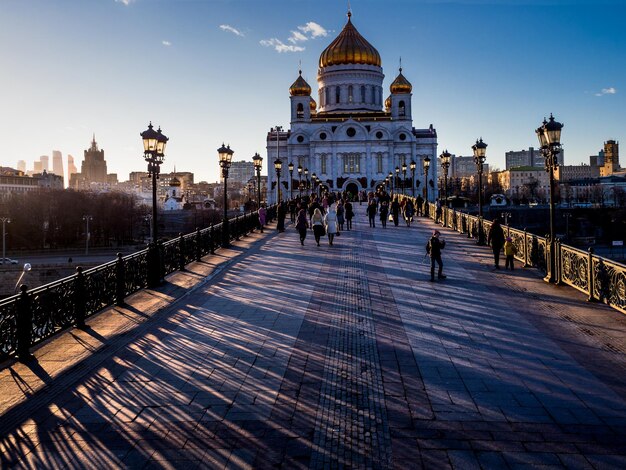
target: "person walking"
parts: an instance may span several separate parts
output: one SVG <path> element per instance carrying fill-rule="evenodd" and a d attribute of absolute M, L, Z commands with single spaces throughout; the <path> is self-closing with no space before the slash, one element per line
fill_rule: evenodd
<path fill-rule="evenodd" d="M 418 195 L 416 199 L 416 206 L 417 216 L 422 216 L 423 214 L 423 205 L 424 201 L 421 195 Z"/>
<path fill-rule="evenodd" d="M 338 233 L 338 222 L 337 213 L 334 205 L 329 207 L 329 210 L 325 217 L 325 226 L 329 241 L 329 245 L 332 247 L 335 235 Z"/>
<path fill-rule="evenodd" d="M 322 235 L 324 235 L 324 218 L 321 212 L 320 208 L 315 208 L 312 216 L 311 217 L 311 224 L 313 229 L 315 240 L 318 246 L 320 246 L 320 240 Z"/>
<path fill-rule="evenodd" d="M 504 250 L 505 257 L 505 269 L 509 269 L 514 270 L 514 257 L 517 252 L 517 248 L 513 243 L 511 237 L 507 237 L 503 246 Z"/>
<path fill-rule="evenodd" d="M 499 262 L 500 253 L 503 247 L 505 240 L 504 232 L 500 223 L 500 219 L 496 218 L 493 223 L 488 233 L 488 239 L 487 241 L 491 246 L 493 252 L 494 258 L 495 269 L 500 269 Z"/>
<path fill-rule="evenodd" d="M 404 207 L 404 216 L 407 227 L 410 227 L 411 223 L 413 219 L 414 209 L 413 203 L 411 199 L 407 199 L 405 204 Z"/>
<path fill-rule="evenodd" d="M 288 208 L 290 215 L 290 220 L 293 224 L 295 222 L 297 213 L 297 201 L 294 199 L 290 199 L 288 204 Z"/>
<path fill-rule="evenodd" d="M 295 226 L 299 233 L 301 245 L 304 245 L 304 241 L 306 237 L 308 227 L 307 214 L 304 208 L 301 208 L 298 213 Z"/>
<path fill-rule="evenodd" d="M 435 223 L 439 224 L 441 221 L 441 219 L 443 211 L 441 201 L 438 199 L 436 199 L 435 206 L 436 210 L 435 211 L 436 218 L 435 219 Z"/>
<path fill-rule="evenodd" d="M 264 225 L 266 224 L 267 210 L 265 204 L 262 204 L 258 212 L 259 222 L 260 228 L 260 232 L 263 233 Z"/>
<path fill-rule="evenodd" d="M 339 233 L 344 230 L 345 216 L 345 210 L 344 205 L 341 199 L 337 202 L 337 210 L 336 210 L 338 225 L 338 233 Z"/>
<path fill-rule="evenodd" d="M 345 205 L 345 212 L 346 226 L 349 232 L 352 228 L 352 220 L 354 217 L 354 213 L 352 203 L 348 200 Z"/>
<path fill-rule="evenodd" d="M 432 235 L 426 246 L 426 250 L 431 259 L 430 281 L 433 282 L 435 279 L 434 275 L 435 271 L 435 263 L 439 264 L 438 265 L 438 279 L 446 279 L 447 276 L 443 275 L 442 271 L 443 269 L 443 264 L 441 256 L 441 250 L 443 250 L 445 246 L 445 240 L 440 239 L 440 233 L 438 230 L 434 230 Z"/>
<path fill-rule="evenodd" d="M 386 201 L 381 204 L 380 213 L 380 217 L 381 223 L 383 228 L 386 228 L 387 220 L 389 213 L 389 207 Z"/>
<path fill-rule="evenodd" d="M 285 230 L 285 221 L 287 209 L 286 204 L 285 202 L 279 202 L 277 209 L 277 228 L 278 232 L 284 232 Z"/>
<path fill-rule="evenodd" d="M 373 228 L 375 228 L 375 221 L 377 210 L 377 205 L 375 199 L 370 199 L 370 201 L 367 207 L 367 212 L 369 220 L 369 226 Z"/>
<path fill-rule="evenodd" d="M 396 228 L 399 224 L 400 205 L 397 197 L 395 197 L 392 202 L 391 205 L 391 213 L 393 222 Z"/>

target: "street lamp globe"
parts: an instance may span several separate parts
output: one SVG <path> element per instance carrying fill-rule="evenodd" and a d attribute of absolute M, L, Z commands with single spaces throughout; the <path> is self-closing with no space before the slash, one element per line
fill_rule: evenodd
<path fill-rule="evenodd" d="M 274 162 L 274 167 L 278 176 L 279 175 L 282 169 L 282 160 L 278 159 L 277 158 Z"/>
<path fill-rule="evenodd" d="M 153 125 L 150 122 L 147 130 L 141 133 L 140 136 L 142 137 L 144 149 L 144 154 L 153 154 L 157 152 L 157 145 L 159 141 L 161 134 L 153 129 Z"/>
<path fill-rule="evenodd" d="M 423 165 L 425 174 L 428 174 L 428 172 L 431 160 L 429 156 L 426 156 L 423 160 Z"/>
<path fill-rule="evenodd" d="M 222 169 L 227 171 L 230 167 L 232 161 L 232 157 L 234 153 L 234 151 L 230 149 L 230 145 L 226 146 L 225 147 L 224 142 L 221 147 L 217 149 L 219 158 L 219 163 Z"/>
<path fill-rule="evenodd" d="M 409 167 L 411 171 L 415 171 L 416 167 L 416 162 L 412 160 Z"/>
<path fill-rule="evenodd" d="M 472 147 L 474 155 L 475 162 L 478 164 L 484 164 L 486 157 L 486 152 L 487 144 L 480 137 Z"/>
<path fill-rule="evenodd" d="M 288 170 L 289 172 L 293 172 L 294 168 L 294 165 L 291 161 L 288 165 Z"/>

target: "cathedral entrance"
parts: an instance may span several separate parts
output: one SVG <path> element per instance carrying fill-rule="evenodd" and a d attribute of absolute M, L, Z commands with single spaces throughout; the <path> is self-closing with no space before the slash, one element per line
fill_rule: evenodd
<path fill-rule="evenodd" d="M 356 200 L 356 199 L 358 195 L 358 187 L 356 183 L 352 182 L 351 182 L 346 185 L 345 192 L 350 193 L 351 197 L 352 200 Z"/>

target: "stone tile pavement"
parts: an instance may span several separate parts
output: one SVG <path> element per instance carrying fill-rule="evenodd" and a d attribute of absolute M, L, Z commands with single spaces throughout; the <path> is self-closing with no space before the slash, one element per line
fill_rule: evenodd
<path fill-rule="evenodd" d="M 582 295 L 568 288 L 546 285 L 534 270 L 491 271 L 490 251 L 457 234 L 441 229 L 448 243 L 443 253 L 447 280 L 431 283 L 423 249 L 434 223 L 421 218 L 413 227 L 370 228 L 358 205 L 359 217 L 352 232 L 343 232 L 333 246 L 315 247 L 311 235 L 301 248 L 296 231 L 258 233 L 169 277 L 164 287 L 135 293 L 124 307 L 115 307 L 91 319 L 86 330 L 72 330 L 38 348 L 31 364 L 7 363 L 0 365 L 0 449 L 2 468 L 451 468 L 626 468 L 626 317 L 602 305 L 586 303 Z"/>

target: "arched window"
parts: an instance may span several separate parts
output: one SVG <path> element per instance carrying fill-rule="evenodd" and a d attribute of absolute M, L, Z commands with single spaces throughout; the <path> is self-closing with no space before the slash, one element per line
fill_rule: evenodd
<path fill-rule="evenodd" d="M 353 101 L 353 87 L 354 86 L 350 85 L 348 87 L 348 103 L 352 103 Z"/>
<path fill-rule="evenodd" d="M 303 105 L 302 103 L 298 103 L 297 108 L 297 117 L 298 119 L 302 119 L 304 116 L 304 110 Z"/>
<path fill-rule="evenodd" d="M 366 88 L 363 84 L 361 87 L 361 102 L 364 103 L 365 103 L 366 99 Z"/>
<path fill-rule="evenodd" d="M 399 116 L 405 116 L 406 114 L 405 103 L 402 99 L 399 103 Z"/>
<path fill-rule="evenodd" d="M 336 86 L 338 87 L 335 87 L 335 103 L 338 104 L 340 103 L 340 87 Z"/>

